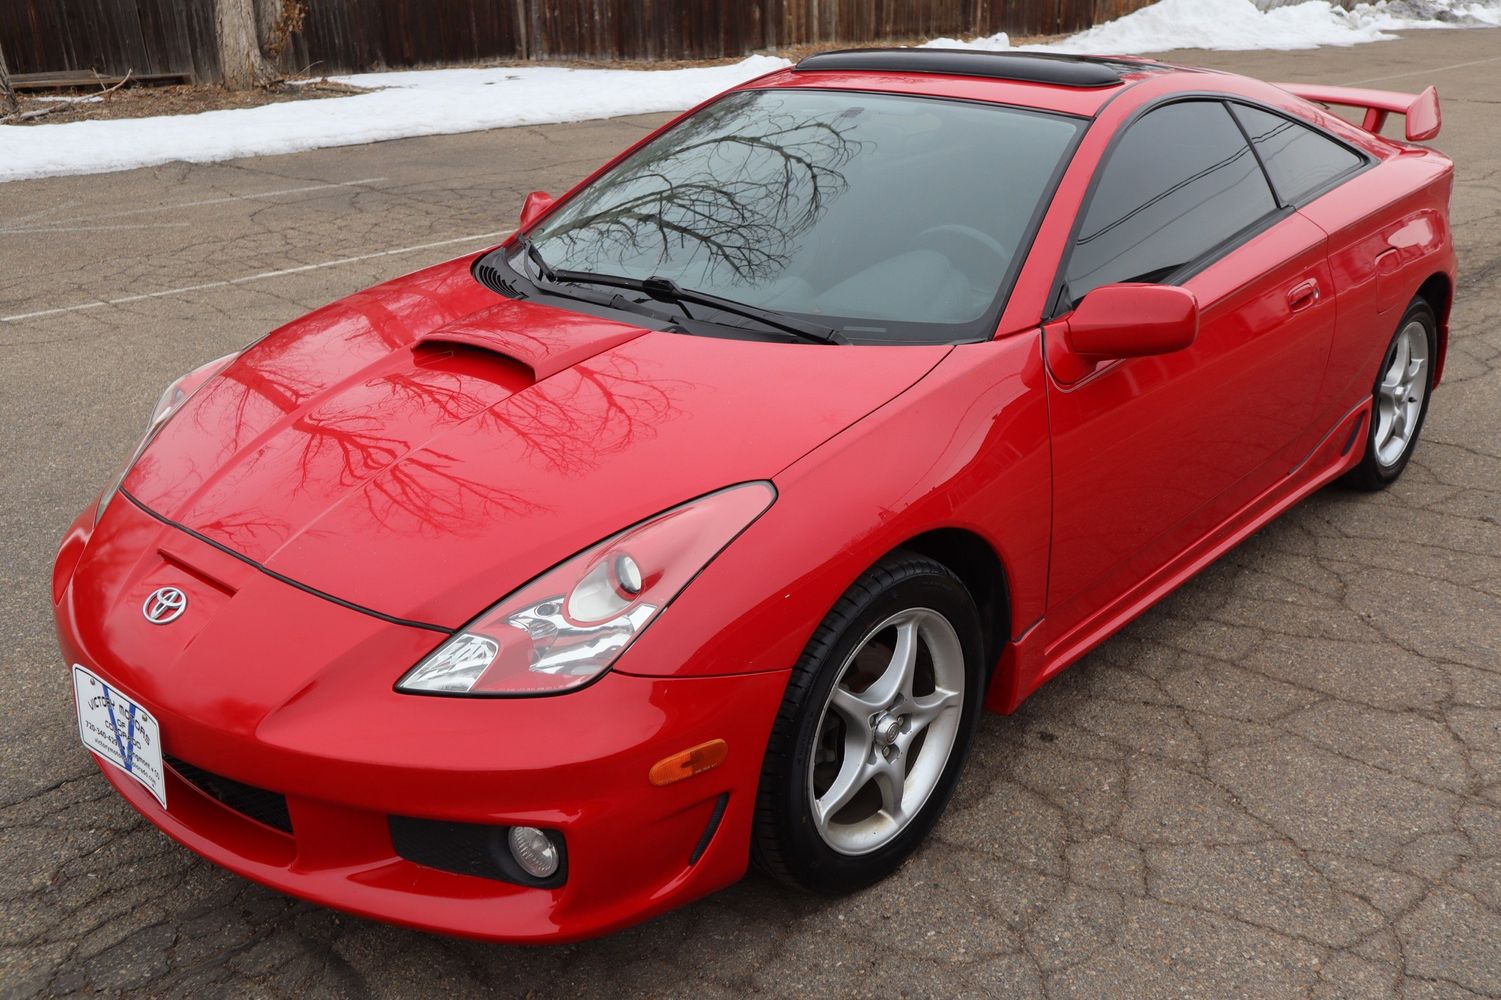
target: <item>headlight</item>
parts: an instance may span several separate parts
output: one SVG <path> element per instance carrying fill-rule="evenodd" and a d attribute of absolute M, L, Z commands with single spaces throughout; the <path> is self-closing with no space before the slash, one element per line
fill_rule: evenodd
<path fill-rule="evenodd" d="M 555 693 L 582 686 L 610 667 L 629 645 L 708 563 L 772 504 L 776 493 L 769 482 L 755 482 L 727 488 L 659 514 L 602 542 L 551 569 L 491 607 L 423 659 L 397 683 L 397 690 L 412 693 L 511 696 Z"/>
<path fill-rule="evenodd" d="M 144 436 L 130 457 L 101 496 L 96 511 L 96 524 L 102 516 L 106 508 L 141 455 L 160 430 L 200 388 L 237 358 L 241 352 L 235 352 L 201 366 L 175 380 L 167 386 L 153 411 Z"/>

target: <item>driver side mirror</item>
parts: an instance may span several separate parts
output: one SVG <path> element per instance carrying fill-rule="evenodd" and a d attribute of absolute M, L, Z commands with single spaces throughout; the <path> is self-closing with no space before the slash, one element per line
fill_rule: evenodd
<path fill-rule="evenodd" d="M 526 196 L 520 214 L 518 229 L 526 230 L 551 208 L 555 200 L 552 196 L 542 191 L 533 191 Z"/>
<path fill-rule="evenodd" d="M 1183 350 L 1194 343 L 1199 329 L 1199 305 L 1193 293 L 1181 287 L 1145 284 L 1117 284 L 1101 286 L 1089 292 L 1072 313 L 1051 328 L 1056 336 L 1049 344 L 1048 363 L 1058 381 L 1071 384 L 1093 371 L 1097 363 L 1124 358 L 1160 355 Z"/>

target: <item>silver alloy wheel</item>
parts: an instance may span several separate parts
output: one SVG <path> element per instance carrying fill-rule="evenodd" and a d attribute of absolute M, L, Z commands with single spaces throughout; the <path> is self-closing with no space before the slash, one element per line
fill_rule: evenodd
<path fill-rule="evenodd" d="M 1429 350 L 1427 330 L 1422 322 L 1415 320 L 1407 325 L 1398 336 L 1392 356 L 1377 388 L 1374 446 L 1377 460 L 1382 468 L 1391 468 L 1401 460 L 1415 435 L 1426 394 Z"/>
<path fill-rule="evenodd" d="M 814 823 L 825 844 L 843 855 L 865 855 L 892 842 L 920 811 L 940 781 L 959 732 L 966 676 L 963 646 L 954 627 L 943 615 L 928 609 L 910 609 L 890 617 L 866 635 L 842 665 L 820 717 L 808 781 Z"/>

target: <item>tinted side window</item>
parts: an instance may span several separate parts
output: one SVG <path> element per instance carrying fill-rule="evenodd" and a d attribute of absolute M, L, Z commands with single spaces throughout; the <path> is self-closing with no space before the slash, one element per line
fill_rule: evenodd
<path fill-rule="evenodd" d="M 1269 173 L 1274 186 L 1285 202 L 1296 203 L 1333 180 L 1358 168 L 1365 162 L 1359 155 L 1314 130 L 1276 114 L 1241 105 L 1233 105 L 1234 111 L 1250 136 Z"/>
<path fill-rule="evenodd" d="M 1151 112 L 1129 127 L 1104 165 L 1098 185 L 1087 208 L 1066 273 L 1069 293 L 1074 302 L 1099 285 L 1123 281 L 1161 281 L 1277 208 L 1266 179 L 1242 133 L 1225 107 L 1217 102 L 1197 101 L 1166 106 Z"/>

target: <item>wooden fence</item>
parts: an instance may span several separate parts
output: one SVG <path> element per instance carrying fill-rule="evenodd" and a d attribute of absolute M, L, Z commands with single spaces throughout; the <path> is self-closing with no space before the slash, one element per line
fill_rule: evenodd
<path fill-rule="evenodd" d="M 305 0 L 305 26 L 280 59 L 283 71 L 350 72 L 386 67 L 473 62 L 491 59 L 700 59 L 739 55 L 766 48 L 836 42 L 862 45 L 887 39 L 975 33 L 1051 34 L 1074 31 L 1145 5 L 1150 0 Z M 0 42 L 15 74 L 93 70 L 106 75 L 183 74 L 203 82 L 218 80 L 212 0 L 0 0 Z"/>

